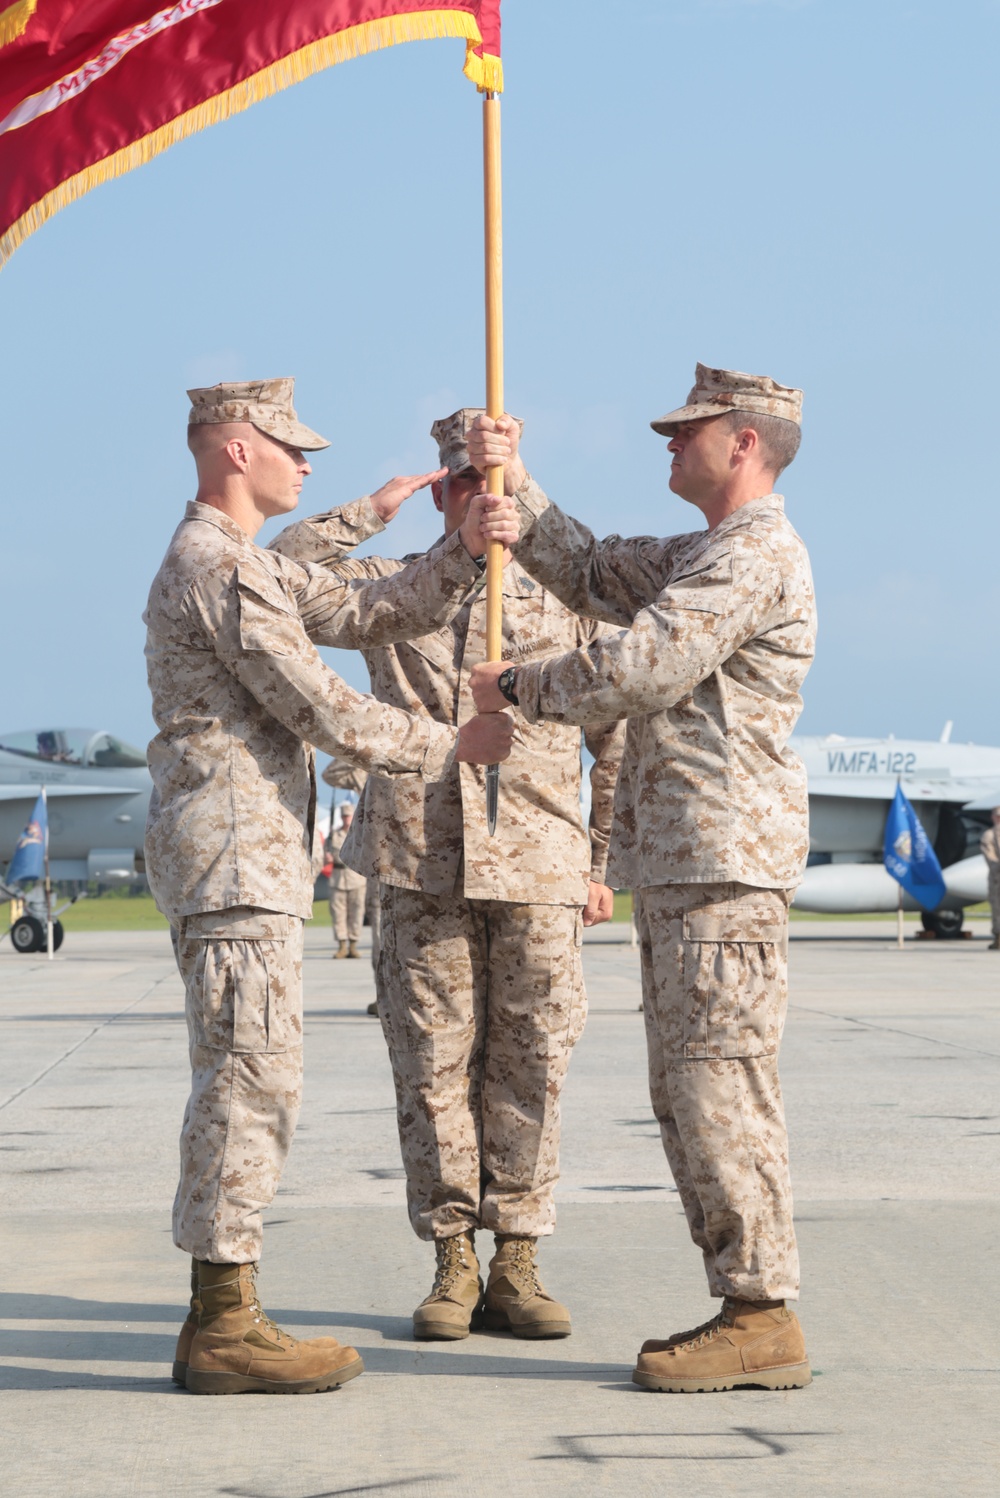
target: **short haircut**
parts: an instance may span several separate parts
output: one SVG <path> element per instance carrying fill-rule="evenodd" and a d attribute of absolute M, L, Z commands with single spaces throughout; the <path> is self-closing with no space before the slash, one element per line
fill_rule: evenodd
<path fill-rule="evenodd" d="M 801 429 L 798 423 L 781 417 L 736 409 L 726 413 L 722 419 L 726 429 L 733 432 L 750 429 L 758 434 L 765 463 L 776 479 L 797 455 L 801 441 Z"/>

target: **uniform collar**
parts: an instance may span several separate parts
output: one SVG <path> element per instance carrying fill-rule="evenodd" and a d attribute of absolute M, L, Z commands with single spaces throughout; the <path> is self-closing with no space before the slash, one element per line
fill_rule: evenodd
<path fill-rule="evenodd" d="M 780 494 L 772 493 L 747 502 L 725 518 L 707 535 L 712 539 L 722 536 L 750 521 L 763 511 L 768 510 L 784 511 L 784 499 Z"/>
<path fill-rule="evenodd" d="M 213 506 L 190 500 L 185 507 L 185 521 L 201 521 L 216 526 L 232 539 L 247 545 L 253 545 L 251 539 L 243 529 L 225 513 Z"/>

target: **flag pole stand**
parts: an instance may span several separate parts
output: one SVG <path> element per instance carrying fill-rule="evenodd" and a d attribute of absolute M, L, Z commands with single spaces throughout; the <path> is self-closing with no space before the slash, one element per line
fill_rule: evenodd
<path fill-rule="evenodd" d="M 503 288 L 500 101 L 494 93 L 487 91 L 483 103 L 485 281 L 486 413 L 495 420 L 504 414 Z M 492 662 L 502 660 L 502 603 L 503 547 L 500 542 L 489 542 L 487 549 L 486 578 L 486 660 Z M 498 810 L 499 764 L 488 766 L 486 773 L 486 809 L 489 835 L 495 835 Z M 486 469 L 486 491 L 502 497 L 504 469 L 499 466 Z"/>
<path fill-rule="evenodd" d="M 903 900 L 903 888 L 901 884 L 898 885 L 897 918 L 897 946 L 902 951 L 904 944 L 904 923 Z"/>

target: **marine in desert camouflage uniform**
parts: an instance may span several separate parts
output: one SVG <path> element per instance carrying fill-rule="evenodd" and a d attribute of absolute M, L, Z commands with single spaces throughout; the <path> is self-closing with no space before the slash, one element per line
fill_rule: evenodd
<path fill-rule="evenodd" d="M 483 1303 L 486 1323 L 525 1337 L 563 1336 L 571 1330 L 569 1313 L 543 1291 L 535 1267 L 536 1240 L 554 1229 L 553 1188 L 558 1175 L 559 1099 L 573 1047 L 583 1028 L 586 1002 L 581 969 L 582 926 L 608 918 L 613 897 L 605 882 L 607 843 L 624 730 L 612 721 L 587 725 L 582 736 L 595 759 L 591 773 L 592 811 L 588 838 L 580 814 L 581 730 L 576 726 L 519 722 L 519 739 L 502 774 L 497 834 L 487 835 L 483 773 L 460 766 L 434 785 L 408 786 L 376 772 L 370 776 L 343 857 L 381 884 L 382 947 L 378 971 L 379 1008 L 393 1067 L 411 1221 L 418 1236 L 435 1241 L 439 1266 L 433 1290 L 413 1316 L 416 1337 L 451 1339 L 467 1335 L 482 1291 L 473 1235 L 478 1228 L 492 1231 L 497 1241 Z M 481 591 L 449 624 L 415 641 L 364 650 L 376 698 L 449 726 L 474 713 L 469 690 L 469 669 L 485 657 L 485 594 Z M 508 557 L 503 576 L 503 654 L 517 663 L 595 643 L 607 631 L 576 616 Z M 405 564 L 380 558 L 341 562 L 345 550 L 382 527 L 370 513 L 351 507 L 286 530 L 273 544 L 285 553 L 330 565 L 345 578 L 390 578 Z M 445 544 L 485 481 L 470 464 L 465 438 L 479 411 L 466 408 L 433 425 L 448 478 L 433 491 L 445 518 Z"/>
<path fill-rule="evenodd" d="M 326 766 L 321 777 L 324 783 L 334 788 L 352 791 L 359 795 L 364 789 L 366 775 L 350 762 L 342 760 L 333 760 Z M 377 970 L 379 943 L 379 885 L 377 879 L 365 879 L 363 883 L 363 921 L 370 927 L 371 941 L 371 959 L 373 971 Z M 366 1010 L 374 1018 L 377 1014 L 377 1004 L 373 1001 Z M 334 955 L 344 956 L 338 944 Z M 352 804 L 352 819 L 355 810 Z"/>
<path fill-rule="evenodd" d="M 1000 806 L 992 811 L 992 826 L 983 834 L 980 844 L 981 851 L 987 863 L 988 873 L 988 895 L 991 911 L 992 938 L 988 950 L 1000 951 Z"/>
<path fill-rule="evenodd" d="M 354 815 L 354 804 L 346 801 L 341 808 L 340 826 L 331 832 L 326 845 L 332 864 L 329 880 L 330 892 L 329 901 L 334 938 L 337 943 L 334 958 L 356 958 L 360 956 L 357 944 L 360 938 L 365 914 L 367 879 L 344 863 L 342 855 L 343 846 L 349 834 Z"/>
<path fill-rule="evenodd" d="M 799 447 L 802 393 L 768 379 L 699 365 L 687 404 L 651 425 L 670 439 L 672 491 L 703 510 L 709 529 L 669 538 L 597 539 L 546 499 L 516 454 L 517 425 L 482 421 L 469 442 L 477 466 L 507 459 L 505 486 L 518 500 L 523 527 L 516 558 L 570 607 L 619 626 L 620 633 L 558 658 L 524 665 L 505 684 L 529 722 L 575 723 L 627 714 L 628 735 L 616 802 L 609 878 L 635 890 L 653 1107 L 694 1240 L 703 1253 L 711 1294 L 725 1298 L 721 1314 L 694 1332 L 644 1344 L 634 1378 L 647 1387 L 670 1390 L 800 1386 L 810 1378 L 801 1329 L 784 1302 L 797 1296 L 799 1283 L 785 1124 L 776 1062 L 787 1003 L 787 908 L 808 850 L 806 777 L 787 741 L 801 709 L 800 688 L 815 652 L 815 603 L 808 556 L 772 487 Z M 503 703 L 496 666 L 482 665 L 473 674 L 473 695 L 481 710 Z"/>
<path fill-rule="evenodd" d="M 329 1389 L 362 1371 L 357 1353 L 328 1339 L 298 1344 L 264 1317 L 254 1294 L 254 1274 L 261 1247 L 261 1211 L 273 1197 L 294 1131 L 301 1091 L 302 1046 L 301 962 L 303 921 L 311 915 L 315 785 L 312 743 L 386 775 L 430 782 L 468 754 L 489 762 L 493 746 L 506 758 L 511 724 L 501 714 L 460 731 L 406 714 L 354 691 L 324 666 L 314 646 L 386 643 L 446 621 L 463 604 L 480 572 L 465 543 L 477 535 L 473 518 L 462 536 L 403 574 L 359 587 L 256 547 L 252 538 L 267 517 L 294 509 L 308 465 L 303 452 L 329 445 L 295 418 L 290 379 L 191 390 L 190 440 L 200 483 L 153 583 L 146 612 L 148 675 L 158 731 L 148 753 L 153 786 L 146 836 L 147 873 L 157 904 L 170 921 L 186 997 L 193 1083 L 181 1134 L 181 1174 L 174 1211 L 174 1241 L 193 1258 L 192 1310 L 179 1344 L 174 1376 L 194 1392 L 298 1391 Z M 372 498 L 391 507 L 428 477 L 394 481 Z"/>

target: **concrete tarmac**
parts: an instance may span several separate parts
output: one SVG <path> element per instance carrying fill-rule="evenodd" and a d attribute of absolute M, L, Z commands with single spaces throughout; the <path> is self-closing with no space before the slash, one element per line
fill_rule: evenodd
<path fill-rule="evenodd" d="M 306 1100 L 288 1171 L 268 1218 L 261 1290 L 268 1311 L 301 1335 L 332 1334 L 362 1350 L 368 1372 L 339 1392 L 299 1398 L 196 1398 L 170 1384 L 169 1365 L 186 1302 L 188 1263 L 172 1246 L 169 1227 L 178 1131 L 187 1085 L 182 989 L 162 934 L 70 934 L 53 964 L 0 947 L 0 1078 L 2 1491 L 12 1498 L 206 1498 L 323 1498 L 360 1493 L 458 1498 L 499 1488 L 506 1498 L 613 1495 L 821 1494 L 992 1495 L 1000 1491 L 1000 1363 L 996 1291 L 986 1271 L 1000 1234 L 1000 954 L 987 953 L 984 926 L 972 941 L 894 944 L 892 923 L 792 923 L 792 998 L 782 1057 L 803 1268 L 802 1318 L 816 1378 L 807 1390 L 671 1396 L 636 1389 L 629 1376 L 640 1340 L 694 1325 L 713 1313 L 649 1110 L 637 956 L 621 929 L 593 932 L 584 954 L 592 1010 L 565 1091 L 559 1227 L 539 1255 L 545 1283 L 574 1313 L 570 1340 L 534 1344 L 486 1333 L 455 1344 L 414 1344 L 408 1317 L 432 1281 L 433 1250 L 413 1237 L 406 1219 L 389 1072 L 379 1025 L 363 1011 L 374 994 L 368 960 L 332 962 L 329 930 L 307 930 Z"/>

